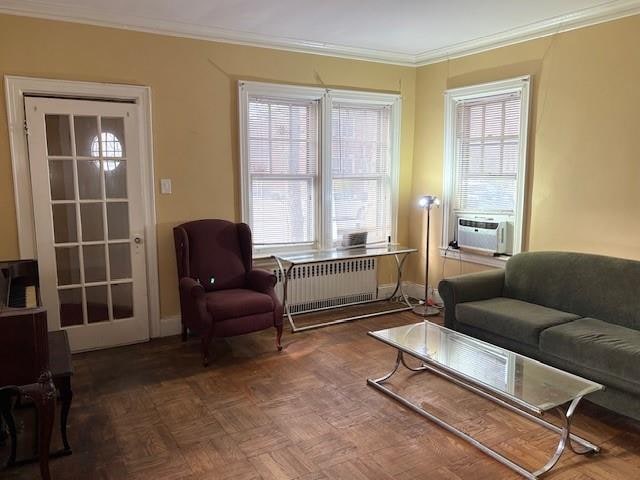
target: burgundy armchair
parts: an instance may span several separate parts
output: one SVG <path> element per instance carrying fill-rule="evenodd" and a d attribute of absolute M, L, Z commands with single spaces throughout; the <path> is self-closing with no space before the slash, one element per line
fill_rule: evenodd
<path fill-rule="evenodd" d="M 283 322 L 283 308 L 274 290 L 276 277 L 264 270 L 252 269 L 252 241 L 250 228 L 244 223 L 237 224 L 223 220 L 206 219 L 185 223 L 174 228 L 182 323 L 182 340 L 186 342 L 188 329 L 201 336 L 203 364 L 208 366 L 210 345 L 213 338 L 239 335 L 274 327 L 276 331 L 276 343 L 278 350 L 282 350 L 281 341 Z"/>

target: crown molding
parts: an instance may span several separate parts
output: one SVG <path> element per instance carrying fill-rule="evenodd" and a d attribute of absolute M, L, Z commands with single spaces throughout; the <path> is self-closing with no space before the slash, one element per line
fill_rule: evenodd
<path fill-rule="evenodd" d="M 418 67 L 478 53 L 498 48 L 589 26 L 625 17 L 640 14 L 640 0 L 613 0 L 604 4 L 563 15 L 484 37 L 438 49 L 423 52 L 415 56 L 414 65 Z"/>
<path fill-rule="evenodd" d="M 415 66 L 415 55 L 397 52 L 339 45 L 328 43 L 257 34 L 181 22 L 152 19 L 135 16 L 123 16 L 110 14 L 84 7 L 73 7 L 32 0 L 0 0 L 0 13 L 84 24 L 164 35 L 201 40 L 305 53 L 406 66 Z"/>
<path fill-rule="evenodd" d="M 84 7 L 73 7 L 34 0 L 0 0 L 0 13 L 84 24 L 186 38 L 320 55 L 413 67 L 418 67 L 489 50 L 588 26 L 640 13 L 640 0 L 612 0 L 607 3 L 473 40 L 441 48 L 414 54 L 341 45 L 250 33 L 181 22 L 152 19 L 140 17 L 115 15 Z"/>

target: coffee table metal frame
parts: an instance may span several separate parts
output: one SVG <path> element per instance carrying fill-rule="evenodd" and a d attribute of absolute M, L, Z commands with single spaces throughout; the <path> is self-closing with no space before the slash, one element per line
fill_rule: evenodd
<path fill-rule="evenodd" d="M 403 266 L 408 255 L 418 251 L 414 248 L 397 247 L 397 250 L 388 251 L 380 248 L 370 248 L 347 250 L 345 257 L 335 258 L 323 258 L 319 259 L 312 256 L 289 256 L 273 255 L 272 257 L 277 264 L 283 279 L 283 307 L 293 333 L 344 323 L 360 319 L 368 318 L 410 310 L 414 307 L 403 289 L 402 282 L 402 276 Z M 396 267 L 396 283 L 393 292 L 388 296 L 381 299 L 367 300 L 307 310 L 303 312 L 292 312 L 287 301 L 289 278 L 290 280 L 292 268 L 298 265 L 323 263 L 341 260 L 382 257 L 393 256 Z M 301 326 L 296 326 L 293 316 L 357 305 L 361 305 L 386 301 L 390 301 L 395 298 L 398 293 L 399 298 L 406 306 L 342 318 L 330 321 Z"/>
<path fill-rule="evenodd" d="M 368 332 L 370 336 L 397 349 L 397 355 L 394 367 L 388 374 L 376 379 L 367 379 L 367 384 L 389 396 L 420 415 L 426 418 L 474 446 L 486 454 L 528 479 L 536 480 L 550 471 L 556 464 L 568 446 L 576 455 L 599 454 L 600 448 L 587 440 L 571 433 L 571 422 L 576 409 L 583 396 L 579 396 L 573 399 L 565 410 L 560 406 L 555 408 L 562 421 L 562 426 L 558 426 L 541 418 L 545 411 L 514 398 L 502 399 L 492 392 L 482 389 L 479 383 L 473 379 L 459 372 L 446 367 L 399 345 L 376 336 L 374 332 Z M 557 447 L 545 465 L 538 470 L 530 471 L 466 433 L 460 430 L 386 387 L 384 383 L 392 377 L 398 370 L 401 365 L 413 372 L 431 372 L 504 407 L 558 434 L 559 438 Z M 407 364 L 404 357 L 405 353 L 421 362 L 420 366 L 414 367 Z"/>

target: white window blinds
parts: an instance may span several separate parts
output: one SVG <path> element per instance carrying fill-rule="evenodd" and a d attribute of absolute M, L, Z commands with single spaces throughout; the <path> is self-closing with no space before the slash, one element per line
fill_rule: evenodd
<path fill-rule="evenodd" d="M 455 144 L 454 149 L 455 175 L 454 210 L 460 212 L 488 213 L 514 215 L 516 208 L 519 157 L 521 149 L 520 127 L 521 119 L 522 91 L 492 95 L 476 99 L 457 101 L 455 109 Z"/>
<path fill-rule="evenodd" d="M 273 99 L 249 96 L 247 117 L 249 213 L 254 245 L 278 245 L 312 243 L 315 239 L 318 157 L 318 101 Z"/>
<path fill-rule="evenodd" d="M 345 102 L 333 102 L 331 110 L 331 140 L 332 210 L 331 225 L 333 242 L 339 242 L 344 234 L 358 230 L 366 230 L 368 234 L 368 242 L 386 241 L 392 230 L 392 182 L 391 107 L 387 105 L 369 105 Z"/>

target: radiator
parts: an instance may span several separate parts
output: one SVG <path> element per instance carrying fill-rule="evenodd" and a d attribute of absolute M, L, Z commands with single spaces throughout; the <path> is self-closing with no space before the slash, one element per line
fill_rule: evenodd
<path fill-rule="evenodd" d="M 288 287 L 287 302 L 292 313 L 302 313 L 313 310 L 372 300 L 377 299 L 377 259 L 373 258 L 343 260 L 316 264 L 295 266 L 291 269 Z M 277 267 L 273 272 L 277 278 L 276 291 L 281 300 L 283 295 L 283 274 Z"/>

